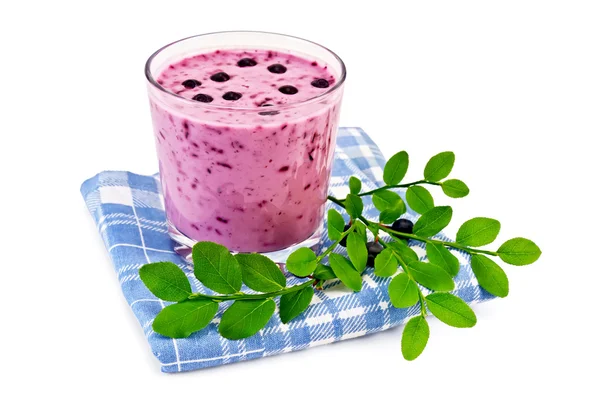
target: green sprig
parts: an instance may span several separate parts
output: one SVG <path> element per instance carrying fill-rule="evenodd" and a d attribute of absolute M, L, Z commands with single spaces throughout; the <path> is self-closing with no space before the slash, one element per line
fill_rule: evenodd
<path fill-rule="evenodd" d="M 461 225 L 454 241 L 446 241 L 436 237 L 452 220 L 451 206 L 436 206 L 427 186 L 438 186 L 450 198 L 460 198 L 468 195 L 470 189 L 460 179 L 448 179 L 455 161 L 454 152 L 442 152 L 432 157 L 425 166 L 424 179 L 401 184 L 408 170 L 410 156 L 403 151 L 391 157 L 384 167 L 383 178 L 386 185 L 363 193 L 361 180 L 353 176 L 349 179 L 350 192 L 344 199 L 328 196 L 328 200 L 345 210 L 350 218 L 350 226 L 346 227 L 343 216 L 333 208 L 327 212 L 327 232 L 332 243 L 320 256 L 308 248 L 300 248 L 291 253 L 286 262 L 287 271 L 299 277 L 308 277 L 309 280 L 290 287 L 280 267 L 265 256 L 254 253 L 232 255 L 226 247 L 210 242 L 200 242 L 194 245 L 192 252 L 194 275 L 204 286 L 214 291 L 215 295 L 193 292 L 188 277 L 178 265 L 166 261 L 144 265 L 139 271 L 140 277 L 149 290 L 160 299 L 174 303 L 163 308 L 152 323 L 154 331 L 167 337 L 185 338 L 209 325 L 222 302 L 234 301 L 223 314 L 217 330 L 227 339 L 242 339 L 254 335 L 265 326 L 279 305 L 279 315 L 283 324 L 292 321 L 309 307 L 316 288 L 321 288 L 326 280 L 338 279 L 354 292 L 362 289 L 362 275 L 367 265 L 367 229 L 384 248 L 374 259 L 375 276 L 391 278 L 388 289 L 391 304 L 399 309 L 419 305 L 419 315 L 408 320 L 402 335 L 401 351 L 406 360 L 415 360 L 423 351 L 431 334 L 426 319 L 428 312 L 450 326 L 462 328 L 475 326 L 477 320 L 476 315 L 464 300 L 451 293 L 455 288 L 454 278 L 459 273 L 459 262 L 450 249 L 460 250 L 471 255 L 471 267 L 481 287 L 497 297 L 508 296 L 509 287 L 506 273 L 492 258 L 497 257 L 506 263 L 517 266 L 529 265 L 539 259 L 541 251 L 533 241 L 520 237 L 508 240 L 496 250 L 481 249 L 497 240 L 501 223 L 491 218 L 479 217 L 468 220 Z M 411 233 L 399 231 L 390 225 L 406 212 L 406 204 L 400 195 L 392 190 L 405 188 L 407 204 L 420 215 Z M 369 220 L 363 214 L 365 196 L 371 196 L 375 208 L 381 212 L 377 220 Z M 408 243 L 409 239 L 425 243 L 428 262 L 422 262 Z M 343 242 L 346 247 L 347 257 L 332 251 Z M 240 292 L 243 285 L 258 293 Z"/>

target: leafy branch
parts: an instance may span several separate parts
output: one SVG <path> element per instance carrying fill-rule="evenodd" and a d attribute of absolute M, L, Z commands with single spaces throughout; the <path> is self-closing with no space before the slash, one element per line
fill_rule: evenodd
<path fill-rule="evenodd" d="M 467 196 L 470 188 L 459 179 L 446 179 L 453 168 L 455 157 L 452 152 L 442 152 L 431 158 L 426 166 L 421 181 L 401 183 L 408 170 L 409 156 L 403 151 L 391 157 L 384 167 L 384 186 L 363 193 L 361 181 L 355 177 L 349 179 L 350 192 L 345 198 L 327 197 L 346 212 L 350 219 L 347 225 L 340 211 L 329 209 L 327 216 L 327 234 L 332 243 L 320 256 L 308 248 L 300 248 L 291 253 L 286 262 L 287 271 L 299 277 L 309 277 L 308 281 L 288 287 L 286 278 L 280 267 L 268 258 L 256 253 L 232 255 L 226 247 L 210 242 L 198 242 L 193 248 L 194 275 L 203 285 L 218 294 L 212 295 L 193 292 L 187 276 L 177 265 L 167 262 L 147 264 L 140 269 L 140 277 L 151 292 L 161 300 L 176 302 L 164 308 L 153 321 L 153 331 L 168 337 L 183 338 L 206 327 L 217 313 L 219 303 L 234 301 L 223 313 L 218 329 L 222 336 L 229 339 L 241 339 L 254 335 L 264 327 L 275 312 L 278 297 L 280 319 L 284 323 L 291 321 L 308 308 L 314 295 L 314 288 L 321 288 L 325 281 L 336 279 L 355 292 L 362 289 L 362 274 L 368 266 L 373 266 L 375 275 L 391 279 L 388 286 L 390 302 L 395 308 L 409 308 L 419 304 L 419 315 L 410 319 L 404 328 L 401 346 L 403 356 L 408 360 L 416 359 L 426 347 L 430 332 L 426 317 L 429 312 L 448 325 L 461 328 L 472 327 L 478 322 L 475 313 L 461 298 L 451 293 L 455 288 L 454 278 L 459 274 L 459 261 L 448 248 L 461 250 L 471 255 L 471 268 L 481 287 L 496 296 L 505 297 L 509 291 L 508 279 L 503 269 L 490 258 L 497 257 L 508 264 L 519 266 L 531 264 L 540 257 L 541 251 L 533 241 L 519 237 L 508 240 L 496 250 L 480 249 L 494 242 L 500 231 L 500 222 L 491 218 L 479 217 L 468 220 L 460 226 L 453 242 L 435 238 L 451 221 L 453 213 L 451 206 L 436 206 L 432 196 L 425 186 L 439 186 L 448 197 L 459 198 Z M 369 220 L 363 214 L 364 205 L 362 197 L 370 196 L 379 213 L 379 220 Z M 420 261 L 416 252 L 407 244 L 410 239 L 425 243 L 428 262 Z M 421 215 L 415 224 L 401 216 L 407 211 L 407 205 Z M 338 246 L 346 247 L 347 257 L 332 251 Z M 405 200 L 392 189 L 406 188 Z M 259 293 L 241 293 L 242 284 Z M 369 242 L 367 230 L 374 236 Z"/>
<path fill-rule="evenodd" d="M 400 184 L 388 186 L 384 186 L 365 192 L 356 195 L 360 196 L 358 197 L 373 195 L 373 194 L 384 190 L 388 190 L 398 188 L 408 188 L 413 186 L 425 184 L 434 185 L 438 186 L 441 185 L 439 182 L 434 182 L 423 180 L 413 182 L 404 184 Z"/>
<path fill-rule="evenodd" d="M 274 292 L 259 294 L 251 294 L 239 293 L 231 295 L 209 295 L 197 293 L 190 294 L 187 299 L 189 300 L 200 299 L 204 299 L 211 300 L 218 303 L 233 300 L 259 300 L 271 298 L 296 292 L 314 284 L 313 280 L 290 287 L 284 288 Z"/>

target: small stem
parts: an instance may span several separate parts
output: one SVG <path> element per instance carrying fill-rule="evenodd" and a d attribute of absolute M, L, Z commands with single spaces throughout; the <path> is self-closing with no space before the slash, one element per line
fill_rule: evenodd
<path fill-rule="evenodd" d="M 416 240 L 424 242 L 435 241 L 439 241 L 437 240 L 433 240 L 412 234 L 400 232 L 397 231 L 388 226 L 384 225 L 379 225 L 379 227 L 391 236 L 398 236 Z"/>
<path fill-rule="evenodd" d="M 426 317 L 427 315 L 425 300 L 420 288 L 417 288 L 419 296 L 420 305 L 421 313 L 422 317 Z"/>
<path fill-rule="evenodd" d="M 307 281 L 307 282 L 277 291 L 268 293 L 258 294 L 253 294 L 237 293 L 230 295 L 206 295 L 198 293 L 194 293 L 189 296 L 187 300 L 202 299 L 207 299 L 219 302 L 227 301 L 232 300 L 261 300 L 283 295 L 301 290 L 306 287 L 313 284 L 314 280 Z"/>
<path fill-rule="evenodd" d="M 343 202 L 333 196 L 329 195 L 327 197 L 328 200 L 333 202 L 338 205 L 344 208 L 345 208 L 345 206 Z"/>
<path fill-rule="evenodd" d="M 414 282 L 414 279 L 409 271 L 407 266 L 406 264 L 400 255 L 394 251 L 392 251 L 394 255 L 397 259 L 404 272 L 409 276 L 409 278 L 413 280 Z"/>
<path fill-rule="evenodd" d="M 408 268 L 402 257 L 394 251 L 392 251 L 394 255 L 397 259 L 399 261 L 400 265 L 405 273 L 413 282 L 417 283 L 416 281 L 408 269 Z M 421 315 L 425 318 L 427 314 L 426 310 L 426 306 L 424 297 L 420 288 L 417 288 L 419 298 Z"/>
<path fill-rule="evenodd" d="M 485 254 L 492 256 L 498 256 L 497 252 L 490 251 L 467 247 L 457 243 L 427 238 L 422 237 L 412 234 L 400 232 L 394 230 L 389 227 L 384 225 L 380 225 L 380 228 L 393 237 L 395 236 L 399 236 L 424 242 L 440 243 L 444 245 L 462 250 L 472 254 L 478 253 Z"/>
<path fill-rule="evenodd" d="M 354 222 L 349 229 L 341 234 L 340 238 L 327 248 L 327 250 L 317 257 L 317 262 L 319 262 L 335 249 L 335 248 L 340 242 L 345 237 L 354 229 L 356 224 Z"/>
<path fill-rule="evenodd" d="M 387 190 L 397 188 L 404 188 L 416 185 L 422 184 L 426 184 L 439 186 L 442 184 L 438 182 L 433 182 L 425 180 L 420 180 L 414 182 L 403 184 L 387 186 L 385 186 L 369 191 L 358 194 L 358 196 L 363 196 L 370 195 L 377 192 L 384 190 Z"/>
<path fill-rule="evenodd" d="M 500 255 L 497 252 L 467 247 L 461 245 L 456 243 L 451 242 L 439 241 L 444 245 L 462 250 L 472 254 L 478 254 L 476 253 L 484 254 L 492 256 L 496 256 Z M 434 241 L 438 241 L 439 240 L 432 240 Z"/>

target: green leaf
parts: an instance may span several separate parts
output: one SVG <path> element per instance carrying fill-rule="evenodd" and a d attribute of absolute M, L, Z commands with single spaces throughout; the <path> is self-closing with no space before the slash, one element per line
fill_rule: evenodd
<path fill-rule="evenodd" d="M 472 327 L 476 324 L 477 320 L 475 313 L 472 310 L 462 299 L 449 293 L 444 293 L 436 292 L 425 297 L 429 309 L 436 318 L 450 326 L 461 328 L 468 328 Z"/>
<path fill-rule="evenodd" d="M 444 269 L 450 276 L 456 276 L 460 270 L 460 266 L 458 258 L 451 253 L 446 247 L 439 243 L 434 243 L 428 242 L 426 245 L 426 249 L 427 255 L 429 262 L 437 265 Z"/>
<path fill-rule="evenodd" d="M 373 194 L 372 198 L 374 206 L 380 211 L 383 211 L 390 208 L 403 207 L 405 208 L 404 202 L 401 198 L 397 193 L 390 190 L 381 190 Z"/>
<path fill-rule="evenodd" d="M 174 304 L 168 306 L 161 310 L 154 320 L 152 326 L 153 330 L 157 333 L 164 336 L 174 338 L 185 338 L 207 326 L 214 317 L 218 309 L 218 304 L 210 300 L 196 299 Z"/>
<path fill-rule="evenodd" d="M 291 253 L 286 262 L 286 266 L 288 271 L 297 276 L 301 277 L 305 277 L 313 273 L 316 268 L 317 264 L 317 259 L 316 255 L 310 248 L 306 247 L 302 247 Z"/>
<path fill-rule="evenodd" d="M 480 286 L 493 295 L 500 297 L 506 297 L 509 292 L 509 282 L 504 270 L 488 257 L 481 255 L 475 254 L 471 256 L 471 266 Z"/>
<path fill-rule="evenodd" d="M 365 270 L 368 256 L 368 253 L 365 242 L 357 233 L 351 232 L 347 237 L 347 247 L 346 247 L 348 255 L 355 269 L 360 273 L 361 273 Z"/>
<path fill-rule="evenodd" d="M 399 255 L 403 262 L 407 264 L 414 261 L 418 261 L 419 258 L 415 251 L 409 247 L 404 242 L 392 241 L 394 242 L 387 243 L 390 248 Z"/>
<path fill-rule="evenodd" d="M 235 257 L 241 267 L 243 283 L 255 291 L 264 292 L 273 292 L 278 291 L 286 286 L 286 279 L 279 266 L 266 256 L 255 253 L 249 254 L 237 254 Z"/>
<path fill-rule="evenodd" d="M 314 288 L 310 285 L 300 290 L 292 293 L 285 294 L 281 296 L 279 305 L 280 309 L 280 316 L 281 320 L 284 324 L 289 322 L 307 309 L 311 302 L 314 292 Z"/>
<path fill-rule="evenodd" d="M 430 237 L 438 233 L 446 227 L 450 223 L 452 216 L 452 208 L 448 206 L 438 206 L 440 207 L 435 207 L 425 213 L 418 219 L 413 228 L 413 233 L 422 237 Z"/>
<path fill-rule="evenodd" d="M 430 181 L 435 182 L 439 181 L 447 177 L 450 173 L 453 167 L 455 161 L 455 157 L 454 152 L 443 152 L 436 155 L 431 158 L 426 165 L 424 172 L 424 176 L 426 180 Z"/>
<path fill-rule="evenodd" d="M 470 191 L 467 185 L 463 181 L 456 179 L 450 179 L 443 182 L 441 186 L 443 191 L 448 197 L 455 198 L 460 198 L 464 197 L 468 195 Z"/>
<path fill-rule="evenodd" d="M 176 264 L 169 262 L 157 262 L 142 266 L 139 271 L 139 276 L 148 289 L 158 298 L 167 301 L 177 302 L 187 299 L 192 292 L 190 282 L 185 274 Z"/>
<path fill-rule="evenodd" d="M 514 238 L 507 241 L 501 245 L 497 252 L 503 261 L 509 264 L 521 266 L 530 264 L 536 261 L 541 256 L 541 250 L 533 241 L 523 238 L 517 237 L 519 238 Z"/>
<path fill-rule="evenodd" d="M 355 226 L 353 232 L 354 233 L 358 234 L 363 240 L 365 243 L 366 245 L 367 239 L 366 226 L 361 222 L 355 222 Z"/>
<path fill-rule="evenodd" d="M 501 227 L 500 222 L 494 219 L 482 217 L 478 217 L 471 219 L 462 224 L 457 233 L 456 242 L 462 245 L 477 247 L 483 246 L 491 243 L 496 239 Z"/>
<path fill-rule="evenodd" d="M 333 241 L 339 240 L 340 237 L 344 230 L 345 222 L 341 214 L 334 209 L 329 209 L 327 215 L 327 223 L 328 237 Z"/>
<path fill-rule="evenodd" d="M 355 176 L 351 176 L 349 182 L 350 191 L 352 194 L 356 194 L 360 193 L 360 192 L 362 185 L 361 181 L 357 178 Z"/>
<path fill-rule="evenodd" d="M 384 248 L 375 258 L 374 264 L 375 268 L 375 275 L 381 277 L 390 277 L 396 273 L 398 266 L 398 261 L 396 257 L 393 253 L 392 249 L 388 248 Z"/>
<path fill-rule="evenodd" d="M 397 220 L 405 211 L 405 209 L 399 208 L 390 208 L 382 211 L 379 216 L 379 221 L 384 224 L 391 224 Z"/>
<path fill-rule="evenodd" d="M 326 266 L 321 264 L 318 264 L 316 269 L 313 274 L 314 277 L 319 280 L 330 280 L 335 279 L 337 278 L 330 266 Z"/>
<path fill-rule="evenodd" d="M 389 247 L 396 245 L 408 246 L 408 240 L 406 239 L 401 239 L 397 240 L 393 240 L 387 243 Z"/>
<path fill-rule="evenodd" d="M 373 194 L 372 198 L 374 206 L 381 212 L 379 218 L 381 223 L 392 223 L 404 213 L 406 212 L 406 207 L 404 202 L 398 194 L 389 190 L 382 190 Z"/>
<path fill-rule="evenodd" d="M 402 151 L 397 153 L 388 160 L 384 167 L 383 179 L 387 186 L 395 185 L 399 184 L 406 174 L 408 169 L 409 161 L 409 157 L 406 151 Z"/>
<path fill-rule="evenodd" d="M 417 358 L 423 351 L 427 344 L 429 338 L 430 332 L 428 324 L 425 318 L 421 316 L 417 316 L 410 319 L 403 330 L 401 348 L 403 356 L 406 360 L 411 361 Z"/>
<path fill-rule="evenodd" d="M 417 282 L 431 290 L 440 291 L 452 291 L 455 286 L 453 279 L 446 271 L 437 265 L 431 263 L 417 262 L 408 263 L 410 273 Z"/>
<path fill-rule="evenodd" d="M 275 311 L 276 305 L 272 299 L 264 300 L 239 300 L 234 302 L 223 314 L 218 329 L 220 334 L 225 338 L 235 340 L 246 338 L 255 334 L 266 325 Z"/>
<path fill-rule="evenodd" d="M 344 202 L 346 209 L 347 213 L 349 214 L 351 218 L 355 219 L 361 216 L 363 209 L 363 203 L 362 199 L 358 196 L 353 194 L 348 194 Z"/>
<path fill-rule="evenodd" d="M 337 278 L 339 278 L 342 283 L 351 289 L 355 291 L 360 291 L 362 286 L 362 279 L 360 274 L 346 258 L 339 254 L 331 253 L 329 256 L 329 263 Z"/>
<path fill-rule="evenodd" d="M 416 304 L 419 300 L 418 287 L 416 283 L 408 277 L 407 273 L 401 273 L 393 278 L 388 287 L 388 291 L 392 305 L 397 308 L 407 308 Z"/>
<path fill-rule="evenodd" d="M 432 196 L 429 191 L 425 188 L 421 186 L 412 186 L 407 189 L 406 194 L 406 199 L 409 206 L 417 213 L 422 214 L 434 208 L 434 200 Z"/>
<path fill-rule="evenodd" d="M 208 288 L 216 292 L 226 294 L 231 294 L 240 291 L 242 284 L 242 279 L 240 266 L 235 258 L 226 247 L 212 242 L 197 242 L 193 247 L 192 252 L 192 256 L 194 264 L 194 273 L 197 279 Z"/>

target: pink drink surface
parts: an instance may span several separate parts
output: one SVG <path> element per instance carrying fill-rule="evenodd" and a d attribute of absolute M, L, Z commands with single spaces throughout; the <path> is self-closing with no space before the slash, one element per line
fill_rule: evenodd
<path fill-rule="evenodd" d="M 250 252 L 266 252 L 279 250 L 302 241 L 311 236 L 322 223 L 334 148 L 341 92 L 317 98 L 331 89 L 337 78 L 323 62 L 282 52 L 263 50 L 225 50 L 188 57 L 167 65 L 155 80 L 165 89 L 188 101 L 158 91 L 150 96 L 167 218 L 178 231 L 195 241 L 212 241 L 222 244 L 235 251 Z"/>

